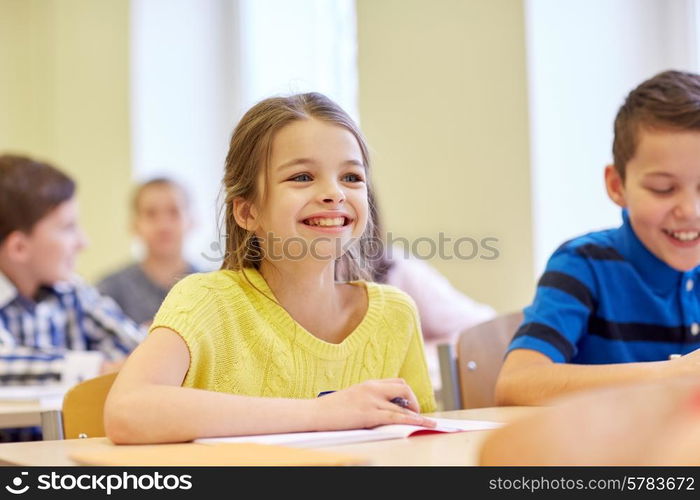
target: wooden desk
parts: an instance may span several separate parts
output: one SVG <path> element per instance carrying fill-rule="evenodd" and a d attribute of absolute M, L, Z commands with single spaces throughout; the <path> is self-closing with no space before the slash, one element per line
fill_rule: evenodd
<path fill-rule="evenodd" d="M 0 388 L 0 428 L 28 427 L 42 425 L 41 413 L 61 409 L 63 396 L 67 390 L 67 386 L 51 385 L 43 386 L 8 386 Z"/>
<path fill-rule="evenodd" d="M 371 465 L 395 465 L 399 466 L 420 465 L 476 465 L 480 445 L 490 431 L 475 431 L 451 434 L 441 434 L 329 447 L 320 449 L 369 458 Z M 67 457 L 72 452 L 79 449 L 113 446 L 107 438 L 92 438 L 57 441 L 46 441 L 0 444 L 0 464 L 24 466 L 64 466 L 77 465 Z M 434 417 L 508 422 L 531 413 L 538 409 L 530 407 L 499 407 L 434 413 Z"/>
<path fill-rule="evenodd" d="M 22 403 L 0 403 L 0 428 L 28 427 L 41 425 L 41 412 L 47 410 L 38 403 Z"/>

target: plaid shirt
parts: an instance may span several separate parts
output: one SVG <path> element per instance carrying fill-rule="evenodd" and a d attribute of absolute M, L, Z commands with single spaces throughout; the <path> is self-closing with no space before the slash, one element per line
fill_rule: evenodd
<path fill-rule="evenodd" d="M 103 353 L 106 359 L 117 360 L 124 357 L 143 339 L 145 332 L 126 316 L 111 298 L 100 295 L 97 290 L 78 279 L 40 288 L 35 302 L 19 295 L 18 290 L 4 274 L 0 273 L 0 385 L 19 385 L 40 384 L 59 381 L 67 351 L 97 350 Z"/>

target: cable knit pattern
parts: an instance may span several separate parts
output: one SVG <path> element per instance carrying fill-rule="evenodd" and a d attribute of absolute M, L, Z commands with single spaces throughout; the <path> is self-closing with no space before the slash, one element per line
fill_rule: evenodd
<path fill-rule="evenodd" d="M 366 286 L 368 297 L 368 310 L 360 324 L 338 345 L 320 340 L 302 327 L 278 303 L 264 279 L 256 269 L 241 271 L 220 271 L 189 275 L 172 288 L 157 314 L 150 328 L 166 327 L 178 333 L 187 344 L 190 354 L 190 366 L 182 386 L 253 396 L 270 397 L 313 398 L 323 391 L 342 389 L 368 379 L 403 377 L 416 394 L 423 412 L 435 411 L 435 403 L 425 361 L 419 321 L 415 306 L 409 296 L 394 287 L 367 282 L 353 282 L 357 286 Z"/>

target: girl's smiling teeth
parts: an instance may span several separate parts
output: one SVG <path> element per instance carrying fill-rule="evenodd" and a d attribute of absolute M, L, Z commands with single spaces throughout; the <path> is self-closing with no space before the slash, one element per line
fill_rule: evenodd
<path fill-rule="evenodd" d="M 304 224 L 312 226 L 331 227 L 339 227 L 347 225 L 349 223 L 349 219 L 343 216 L 338 217 L 314 217 L 303 220 Z"/>
<path fill-rule="evenodd" d="M 696 231 L 674 231 L 663 229 L 663 232 L 668 235 L 677 240 L 685 242 L 697 240 L 700 235 L 700 232 Z"/>

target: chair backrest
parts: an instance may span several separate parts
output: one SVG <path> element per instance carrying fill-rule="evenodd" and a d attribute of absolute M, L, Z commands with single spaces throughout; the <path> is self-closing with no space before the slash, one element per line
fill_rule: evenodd
<path fill-rule="evenodd" d="M 104 405 L 109 391 L 116 377 L 116 372 L 87 380 L 76 385 L 69 390 L 64 397 L 62 411 L 64 439 L 72 439 L 82 437 L 101 437 L 105 436 L 103 420 Z"/>
<path fill-rule="evenodd" d="M 503 363 L 506 350 L 523 318 L 522 311 L 500 316 L 490 321 L 479 324 L 464 331 L 460 335 L 455 349 L 450 345 L 438 346 L 442 379 L 441 399 L 445 410 L 490 407 L 495 405 L 495 387 L 497 378 Z"/>
<path fill-rule="evenodd" d="M 457 355 L 458 373 L 461 392 L 462 406 L 468 408 L 490 407 L 495 405 L 495 389 L 496 381 L 503 363 L 507 348 L 523 319 L 522 311 L 500 316 L 492 320 L 475 326 L 465 331 L 460 335 L 457 345 Z"/>

